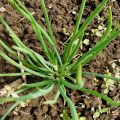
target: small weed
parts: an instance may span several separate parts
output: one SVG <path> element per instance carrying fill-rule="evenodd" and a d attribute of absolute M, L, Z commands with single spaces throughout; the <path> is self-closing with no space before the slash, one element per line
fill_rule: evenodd
<path fill-rule="evenodd" d="M 60 55 L 55 44 L 55 40 L 51 26 L 45 5 L 44 0 L 40 0 L 41 7 L 44 14 L 46 24 L 47 28 L 46 32 L 41 25 L 39 25 L 32 15 L 22 3 L 18 0 L 8 0 L 11 4 L 14 9 L 31 23 L 32 27 L 40 42 L 44 53 L 44 55 L 41 55 L 29 48 L 22 42 L 9 26 L 4 19 L 0 15 L 0 21 L 9 33 L 10 36 L 13 40 L 15 44 L 11 49 L 0 39 L 0 45 L 11 55 L 9 56 L 4 52 L 0 49 L 0 55 L 11 64 L 16 67 L 20 69 L 21 73 L 12 73 L 0 74 L 0 76 L 22 76 L 23 78 L 26 76 L 32 76 L 32 75 L 40 77 L 40 82 L 30 84 L 24 83 L 20 85 L 19 89 L 14 90 L 14 95 L 2 98 L 0 98 L 0 104 L 3 104 L 7 102 L 13 102 L 14 104 L 8 110 L 0 120 L 4 120 L 9 113 L 17 106 L 23 102 L 28 100 L 35 99 L 39 97 L 47 94 L 51 92 L 54 86 L 59 86 L 53 99 L 47 101 L 43 104 L 51 104 L 56 103 L 59 96 L 61 95 L 68 104 L 71 112 L 71 116 L 70 119 L 75 120 L 80 120 L 74 104 L 68 96 L 66 90 L 67 88 L 75 90 L 79 90 L 95 96 L 105 100 L 111 105 L 116 106 L 120 106 L 120 102 L 114 101 L 110 98 L 105 95 L 93 90 L 85 88 L 84 85 L 85 81 L 82 78 L 82 76 L 87 75 L 96 76 L 113 80 L 120 81 L 120 78 L 115 78 L 108 75 L 96 74 L 98 73 L 83 72 L 82 69 L 87 63 L 94 58 L 115 38 L 120 35 L 120 28 L 112 26 L 112 14 L 111 7 L 108 8 L 108 24 L 105 30 L 101 36 L 99 41 L 87 52 L 77 59 L 73 61 L 74 58 L 78 51 L 83 39 L 84 33 L 87 27 L 91 22 L 99 13 L 104 7 L 108 0 L 103 0 L 84 22 L 85 23 L 81 24 L 81 20 L 85 6 L 86 0 L 82 0 L 81 6 L 77 18 L 76 24 L 72 34 L 69 39 L 62 54 Z M 22 93 L 27 90 L 31 90 L 31 92 L 24 95 L 20 93 Z M 18 55 L 19 52 L 24 56 L 23 58 Z M 65 28 L 64 30 L 65 34 L 66 34 Z"/>
<path fill-rule="evenodd" d="M 95 119 L 99 117 L 100 117 L 101 114 L 106 113 L 110 110 L 107 108 L 103 108 L 99 107 L 94 114 L 93 117 Z"/>

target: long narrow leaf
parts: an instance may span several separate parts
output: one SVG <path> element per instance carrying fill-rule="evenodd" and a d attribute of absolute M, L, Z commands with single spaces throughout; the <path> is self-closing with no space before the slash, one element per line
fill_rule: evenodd
<path fill-rule="evenodd" d="M 50 85 L 48 85 L 50 86 L 44 89 L 40 89 L 35 92 L 29 93 L 29 94 L 18 97 L 12 97 L 4 98 L 0 98 L 0 103 L 4 103 L 12 101 L 24 101 L 34 99 L 49 93 L 53 88 L 54 86 L 54 84 Z"/>
<path fill-rule="evenodd" d="M 12 30 L 1 16 L 0 17 L 0 22 L 5 26 L 7 30 L 10 34 L 10 36 L 13 36 L 17 38 L 15 39 L 12 40 L 17 44 L 17 47 L 18 45 L 19 47 L 22 42 L 21 41 L 17 36 Z"/>
<path fill-rule="evenodd" d="M 64 51 L 63 57 L 64 56 L 65 58 L 68 54 L 70 50 L 71 51 L 72 46 L 74 42 L 85 30 L 91 21 L 95 18 L 98 13 L 99 15 L 99 13 L 105 5 L 106 4 L 108 0 L 103 0 L 97 7 L 94 11 L 94 12 L 91 13 L 91 14 L 85 21 L 81 27 L 75 35 L 73 36 L 72 37 L 70 40 L 69 44 L 67 45 L 65 50 Z"/>
<path fill-rule="evenodd" d="M 105 32 L 99 42 L 95 45 L 93 45 L 95 46 L 91 48 L 88 52 L 83 55 L 81 55 L 83 56 L 79 58 L 75 64 L 74 62 L 73 69 L 75 65 L 76 66 L 79 64 L 83 65 L 90 61 L 94 56 L 94 53 L 96 56 L 95 52 L 96 54 L 96 51 L 101 50 L 103 50 L 103 45 L 106 43 L 108 43 L 107 38 L 109 35 L 111 30 L 112 24 L 112 14 L 110 6 L 109 9 L 109 15 L 108 22 L 108 26 Z"/>
<path fill-rule="evenodd" d="M 102 45 L 103 45 L 101 50 L 101 48 L 97 50 L 96 51 L 94 54 L 91 54 L 91 56 L 89 56 L 90 57 L 90 59 L 89 58 L 86 59 L 91 60 L 91 57 L 94 58 L 95 57 L 94 54 L 97 55 L 99 52 L 101 52 L 108 44 L 118 36 L 120 35 L 120 29 L 116 31 L 116 30 L 114 30 L 111 32 L 109 37 L 108 36 L 105 42 L 104 41 Z M 81 58 L 80 59 L 79 58 L 78 61 L 73 63 L 73 65 L 70 66 L 71 69 L 71 73 L 73 73 L 77 69 L 77 66 L 80 63 L 80 60 Z M 95 53 L 97 53 L 97 54 L 95 54 Z"/>
<path fill-rule="evenodd" d="M 77 90 L 80 90 L 89 94 L 93 95 L 102 99 L 108 102 L 110 105 L 115 106 L 120 106 L 120 102 L 116 102 L 114 101 L 110 98 L 105 95 L 93 90 L 85 88 L 80 88 L 80 86 L 79 85 L 75 85 L 71 83 L 66 81 L 62 81 L 62 82 L 66 87 Z"/>
<path fill-rule="evenodd" d="M 0 44 L 5 50 L 14 55 L 17 53 L 11 49 L 0 39 Z"/>
<path fill-rule="evenodd" d="M 25 73 L 4 73 L 0 74 L 0 77 L 13 76 L 19 76 L 28 75 L 32 75 L 29 73 L 23 72 Z"/>
<path fill-rule="evenodd" d="M 52 29 L 50 21 L 48 15 L 47 10 L 45 5 L 44 0 L 40 0 L 41 7 L 44 14 L 46 23 L 50 37 L 54 44 L 55 44 L 55 40 Z M 54 56 L 55 53 L 52 53 L 51 56 L 55 57 L 55 54 Z M 53 59 L 57 60 L 54 58 L 53 58 Z"/>
<path fill-rule="evenodd" d="M 30 74 L 36 75 L 42 77 L 49 77 L 51 76 L 47 76 L 42 73 L 38 72 L 36 72 L 24 66 L 19 64 L 13 60 L 4 53 L 1 51 L 0 50 L 0 55 L 10 63 L 14 66 L 19 67 L 17 68 L 23 69 L 27 72 L 32 73 Z"/>
<path fill-rule="evenodd" d="M 92 47 L 92 49 L 87 53 L 87 55 L 85 55 L 86 57 L 88 57 L 89 59 L 88 60 L 85 58 L 85 61 L 84 61 L 84 55 L 83 55 L 83 58 L 81 57 L 81 59 L 83 59 L 83 60 L 81 60 L 81 64 L 83 64 L 83 65 L 86 63 L 90 60 L 90 58 L 92 58 L 95 52 L 96 53 L 96 51 L 98 51 L 98 48 L 99 50 L 102 50 L 103 45 L 104 46 L 105 43 L 107 43 L 107 38 L 109 35 L 110 34 L 111 28 L 112 27 L 112 11 L 111 11 L 111 8 L 109 7 L 109 11 L 108 14 L 109 14 L 109 17 L 108 17 L 108 26 L 104 34 L 100 40 L 94 47 Z M 90 54 L 93 54 L 92 57 L 89 58 L 89 56 Z M 83 63 L 82 62 L 83 61 Z"/>
<path fill-rule="evenodd" d="M 45 5 L 44 0 L 40 0 L 41 7 L 44 14 L 46 23 L 48 30 L 50 36 L 52 41 L 55 43 L 53 34 L 50 21 L 48 15 L 47 10 Z"/>
<path fill-rule="evenodd" d="M 51 80 L 45 80 L 40 82 L 28 84 L 26 83 L 24 83 L 20 86 L 32 88 L 35 87 L 42 87 L 46 85 L 48 85 L 53 82 L 55 81 Z"/>
<path fill-rule="evenodd" d="M 38 37 L 38 40 L 41 42 L 44 52 L 51 62 L 51 60 L 49 53 L 50 50 L 48 51 L 48 47 L 46 45 L 43 39 L 42 34 L 41 34 L 41 31 L 40 31 L 36 22 L 31 13 L 27 11 L 27 13 L 22 10 L 15 2 L 12 3 L 14 8 L 16 9 L 16 11 L 18 11 L 21 14 L 31 22 L 31 24 L 35 32 Z M 28 14 L 27 14 L 28 13 Z"/>
<path fill-rule="evenodd" d="M 19 51 L 25 53 L 29 54 L 32 59 L 37 63 L 39 63 L 39 61 L 35 58 L 33 53 L 24 48 L 16 47 L 18 46 L 13 46 L 14 49 Z M 50 72 L 54 72 L 45 64 L 45 61 L 43 57 L 41 55 L 40 63 L 41 61 L 41 65 L 42 63 L 44 67 L 45 65 L 45 69 L 46 67 Z"/>
<path fill-rule="evenodd" d="M 73 33 L 73 37 L 78 31 L 79 27 L 82 17 L 85 6 L 86 0 L 82 0 L 81 7 L 80 5 L 80 10 L 78 14 L 76 23 Z"/>
<path fill-rule="evenodd" d="M 48 70 L 44 68 L 36 66 L 37 65 L 31 65 L 27 62 L 16 55 L 14 55 L 15 60 L 17 60 L 21 62 L 25 67 L 26 65 L 26 67 L 39 72 L 45 72 L 43 73 L 48 72 Z"/>
<path fill-rule="evenodd" d="M 74 104 L 73 103 L 67 96 L 64 92 L 63 85 L 59 83 L 58 85 L 60 92 L 64 99 L 65 100 L 66 100 L 69 106 L 71 111 L 72 117 L 73 120 L 78 120 L 78 115 Z"/>
<path fill-rule="evenodd" d="M 84 34 L 85 33 L 82 33 L 79 38 L 77 44 L 76 42 L 75 46 L 71 52 L 69 52 L 69 56 L 68 56 L 66 61 L 65 59 L 65 64 L 69 64 L 75 55 L 78 51 L 80 46 L 80 44 L 82 41 Z"/>
<path fill-rule="evenodd" d="M 50 80 L 45 80 L 43 81 L 29 84 L 25 83 L 21 84 L 21 88 L 22 86 L 23 88 L 14 92 L 17 94 L 19 94 L 29 89 L 34 88 L 38 88 L 39 87 L 40 88 L 45 86 L 48 85 L 52 84 L 54 81 Z"/>
<path fill-rule="evenodd" d="M 76 80 L 78 84 L 82 87 L 84 86 L 84 81 L 82 79 L 82 65 L 80 65 L 79 64 L 78 69 L 76 73 Z"/>
<path fill-rule="evenodd" d="M 21 10 L 22 12 L 27 12 L 27 14 L 30 16 L 30 18 L 25 16 L 24 17 L 26 17 L 33 24 L 34 24 L 37 29 L 39 29 L 44 34 L 48 42 L 49 42 L 53 49 L 54 49 L 55 52 L 57 57 L 60 64 L 62 64 L 62 62 L 58 52 L 55 45 L 49 36 L 48 36 L 48 34 L 42 29 L 42 27 L 37 23 L 31 14 L 24 6 L 24 5 L 22 5 L 22 3 L 19 0 L 12 1 L 13 5 L 16 8 L 16 10 L 18 10 L 20 13 L 23 15 L 23 13 L 21 13 Z M 18 2 L 18 5 L 20 5 L 21 8 L 18 7 L 17 5 Z M 17 3 L 14 2 L 17 1 Z M 23 8 L 21 9 L 21 8 Z M 24 9 L 22 10 L 22 9 Z M 24 11 L 23 11 L 24 10 Z M 52 54 L 51 54 L 52 55 Z"/>
<path fill-rule="evenodd" d="M 39 89 L 38 91 L 30 93 L 26 95 L 22 96 L 18 98 L 14 98 L 15 102 L 16 100 L 19 101 L 24 101 L 34 99 L 47 94 L 50 92 L 51 92 L 52 88 L 53 90 L 54 84 L 54 83 L 51 85 L 47 85 L 50 86 L 44 89 Z"/>
<path fill-rule="evenodd" d="M 10 34 L 10 35 L 13 39 L 14 43 L 15 42 L 17 46 L 25 48 L 29 48 L 22 43 L 22 42 L 12 30 L 2 17 L 0 15 L 0 21 L 6 28 Z M 34 66 L 34 65 L 30 59 L 29 60 L 29 56 L 25 55 L 25 56 L 30 64 Z"/>
<path fill-rule="evenodd" d="M 94 76 L 102 78 L 105 78 L 117 81 L 120 81 L 120 78 L 110 76 L 101 74 L 96 73 L 92 72 L 83 72 L 82 74 L 86 76 L 86 75 L 89 76 L 87 75 L 92 76 Z"/>
<path fill-rule="evenodd" d="M 17 36 L 8 25 L 2 17 L 0 17 L 0 22 L 2 22 L 2 23 L 6 28 L 9 32 L 11 37 L 12 37 L 14 41 L 17 45 L 18 46 L 24 48 L 33 53 L 38 60 L 39 60 L 43 59 L 41 60 L 45 59 L 40 55 L 29 48 L 21 42 L 21 41 Z M 25 56 L 27 59 L 31 64 L 31 65 L 35 66 L 33 63 L 32 64 L 28 56 L 26 54 Z M 52 66 L 55 66 L 50 63 L 46 61 L 47 62 L 43 61 L 46 63 Z M 4 47 L 6 47 L 5 45 L 4 43 Z M 7 50 L 10 52 L 12 51 Z M 1 43 L 1 45 L 2 45 L 2 44 Z M 7 49 L 8 49 L 9 48 L 7 48 Z M 39 62 L 38 61 L 38 63 L 39 63 Z"/>
<path fill-rule="evenodd" d="M 7 111 L 0 119 L 1 120 L 5 120 L 6 118 L 10 113 L 12 111 L 21 103 L 19 102 L 17 102 L 11 106 Z"/>

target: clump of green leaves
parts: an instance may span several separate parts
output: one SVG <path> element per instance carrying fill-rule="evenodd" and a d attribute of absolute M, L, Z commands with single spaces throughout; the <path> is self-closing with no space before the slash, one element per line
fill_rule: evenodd
<path fill-rule="evenodd" d="M 71 120 L 71 117 L 70 119 L 69 115 L 66 110 L 63 110 L 63 113 L 59 116 L 64 120 Z M 79 120 L 87 120 L 86 117 L 82 116 L 81 117 L 81 113 L 78 113 L 78 116 Z"/>
<path fill-rule="evenodd" d="M 64 120 L 71 120 L 71 119 L 68 114 L 66 110 L 63 110 L 63 113 L 59 116 Z"/>
<path fill-rule="evenodd" d="M 106 113 L 110 110 L 107 108 L 101 108 L 99 105 L 99 107 L 94 114 L 93 117 L 95 119 L 99 117 L 100 117 L 101 114 Z"/>
<path fill-rule="evenodd" d="M 40 0 L 41 7 L 44 14 L 46 24 L 47 28 L 46 32 L 41 25 L 39 25 L 32 15 L 22 3 L 18 0 L 9 0 L 9 1 L 14 9 L 31 23 L 32 27 L 40 42 L 43 49 L 44 55 L 41 55 L 29 48 L 22 42 L 5 21 L 1 16 L 0 21 L 8 31 L 10 36 L 13 40 L 15 44 L 11 49 L 0 39 L 0 44 L 5 50 L 11 54 L 11 58 L 0 49 L 0 55 L 11 64 L 19 68 L 23 72 L 17 73 L 12 73 L 0 74 L 0 76 L 32 76 L 32 75 L 40 77 L 40 82 L 31 84 L 23 83 L 19 89 L 14 92 L 20 96 L 18 97 L 10 97 L 0 98 L 0 103 L 10 102 L 14 102 L 14 104 L 6 113 L 0 120 L 4 120 L 7 115 L 18 105 L 22 102 L 29 100 L 34 99 L 47 94 L 51 92 L 55 85 L 58 86 L 56 93 L 52 100 L 48 100 L 43 104 L 52 104 L 56 102 L 60 94 L 68 104 L 70 108 L 72 120 L 79 120 L 78 115 L 75 106 L 68 96 L 67 97 L 66 88 L 76 90 L 80 90 L 87 93 L 103 99 L 111 105 L 116 106 L 120 106 L 120 102 L 116 102 L 111 99 L 105 95 L 92 90 L 88 89 L 83 86 L 85 81 L 81 80 L 83 75 L 91 75 L 120 81 L 120 78 L 115 78 L 110 76 L 94 73 L 86 72 L 82 72 L 82 68 L 86 64 L 92 59 L 96 57 L 108 44 L 120 34 L 120 29 L 116 27 L 112 27 L 112 12 L 110 6 L 108 9 L 108 24 L 106 30 L 101 37 L 98 43 L 92 47 L 89 51 L 78 58 L 77 60 L 73 61 L 74 56 L 76 55 L 82 42 L 85 30 L 90 23 L 99 13 L 107 2 L 109 0 L 103 0 L 97 7 L 84 22 L 80 27 L 82 15 L 85 7 L 86 0 L 82 0 L 81 6 L 77 18 L 76 24 L 72 34 L 61 56 L 57 49 L 54 36 L 52 30 L 51 26 L 45 5 L 44 0 Z M 32 92 L 21 96 L 19 94 L 31 88 Z M 18 53 L 23 53 L 24 59 L 19 56 Z"/>
<path fill-rule="evenodd" d="M 114 89 L 115 85 L 114 86 L 115 81 L 113 80 L 104 78 L 104 82 L 101 87 L 103 88 L 103 92 L 104 94 L 108 94 L 109 91 Z M 111 75 L 111 73 L 106 73 L 109 75 Z"/>

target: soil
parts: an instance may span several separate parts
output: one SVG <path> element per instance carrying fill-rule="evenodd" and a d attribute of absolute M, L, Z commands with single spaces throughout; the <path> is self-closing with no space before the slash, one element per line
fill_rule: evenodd
<path fill-rule="evenodd" d="M 53 30 L 58 47 L 59 52 L 61 53 L 64 47 L 64 43 L 72 32 L 76 19 L 76 12 L 78 12 L 80 4 L 81 4 L 81 0 L 46 0 L 46 4 L 48 11 Z M 43 97 L 33 100 L 27 106 L 23 108 L 18 107 L 18 112 L 13 112 L 8 116 L 6 120 L 61 120 L 60 114 L 62 114 L 62 112 L 65 108 L 69 113 L 69 109 L 67 105 L 64 105 L 64 102 L 62 98 L 59 98 L 58 102 L 54 106 L 46 105 L 41 104 L 46 98 L 44 95 Z M 120 120 L 120 107 L 112 107 L 105 102 L 93 96 L 83 93 L 79 91 L 69 91 L 69 95 L 72 100 L 75 104 L 78 112 L 80 112 L 82 116 L 86 116 L 87 120 L 93 120 L 93 115 L 98 108 L 99 104 L 103 108 L 109 108 L 109 112 L 100 115 L 100 117 L 96 120 Z M 15 12 L 6 0 L 0 0 L 0 8 L 3 7 L 5 8 L 0 14 L 4 17 L 7 22 L 24 43 L 37 52 L 42 54 L 42 50 L 39 42 L 30 25 L 22 16 Z M 88 64 L 85 66 L 84 70 L 93 72 L 104 73 L 108 70 L 115 76 L 115 71 L 112 67 L 112 63 L 114 62 L 117 68 L 120 68 L 120 38 L 117 38 L 104 49 L 104 51 Z M 24 5 L 33 13 L 36 20 L 44 27 L 44 20 L 42 12 L 40 7 L 39 0 L 25 0 Z M 104 8 L 100 15 L 107 19 L 107 9 L 109 5 L 112 6 L 113 16 L 113 23 L 114 25 L 116 20 L 120 21 L 120 1 L 118 0 L 112 1 L 114 0 L 109 0 L 109 2 Z M 101 84 L 103 84 L 103 80 L 99 78 L 95 81 L 90 77 L 85 77 L 86 83 L 86 87 L 102 92 Z M 83 16 L 82 23 L 86 19 L 90 12 L 98 5 L 100 0 L 87 0 L 87 2 Z M 11 65 L 6 61 L 0 58 L 0 73 L 6 72 L 15 72 L 20 70 Z M 5 43 L 11 47 L 14 44 L 6 31 L 0 23 L 0 37 Z M 109 92 L 108 96 L 115 100 L 120 100 L 120 87 L 118 83 L 115 83 L 114 89 Z M 90 36 L 87 35 L 84 37 L 90 40 L 90 45 L 84 45 L 80 51 L 85 52 L 98 41 L 98 37 L 95 35 Z M 20 78 L 18 77 L 4 77 L 0 79 L 0 90 L 6 85 L 8 85 L 14 81 L 14 82 Z M 99 23 L 97 17 L 88 27 L 86 32 L 91 33 L 91 29 L 98 27 Z M 5 113 L 7 107 L 11 106 L 11 104 L 0 105 L 0 117 Z M 69 35 L 67 35 L 62 31 L 64 27 Z M 29 80 L 34 81 L 35 78 L 27 78 L 27 82 Z M 108 22 L 104 20 L 105 24 Z M 4 50 L 1 47 L 0 49 Z M 46 97 L 49 98 L 49 96 Z M 53 94 L 55 93 L 50 93 Z"/>

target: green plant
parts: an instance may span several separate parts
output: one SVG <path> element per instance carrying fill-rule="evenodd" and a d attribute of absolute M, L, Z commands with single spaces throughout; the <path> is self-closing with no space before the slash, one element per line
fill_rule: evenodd
<path fill-rule="evenodd" d="M 25 76 L 32 75 L 39 76 L 40 78 L 40 82 L 31 84 L 23 83 L 19 89 L 14 92 L 18 95 L 23 92 L 31 88 L 32 92 L 22 96 L 16 97 L 8 97 L 2 98 L 0 99 L 0 103 L 11 102 L 13 101 L 15 103 L 1 119 L 2 120 L 4 120 L 7 115 L 18 105 L 22 102 L 28 100 L 34 99 L 41 96 L 49 93 L 54 87 L 56 84 L 58 87 L 58 91 L 57 89 L 56 94 L 53 99 L 54 100 L 49 100 L 43 103 L 46 104 L 52 104 L 56 102 L 60 94 L 61 94 L 64 99 L 68 104 L 70 108 L 71 112 L 72 120 L 78 120 L 78 115 L 75 106 L 72 101 L 68 97 L 66 92 L 66 88 L 68 88 L 76 90 L 80 90 L 87 93 L 101 98 L 108 102 L 111 105 L 116 106 L 120 106 L 120 102 L 116 102 L 114 101 L 110 98 L 103 94 L 99 93 L 96 91 L 91 90 L 84 87 L 84 82 L 82 79 L 82 75 L 91 75 L 115 80 L 120 81 L 120 78 L 115 78 L 110 76 L 94 73 L 86 72 L 82 72 L 82 67 L 92 59 L 96 57 L 108 44 L 120 34 L 120 29 L 116 27 L 112 27 L 112 14 L 111 9 L 109 6 L 108 13 L 108 25 L 106 30 L 100 39 L 98 43 L 91 48 L 88 52 L 84 54 L 76 60 L 72 62 L 73 58 L 77 54 L 78 50 L 83 38 L 85 30 L 89 24 L 99 13 L 107 2 L 109 0 L 103 0 L 98 6 L 85 21 L 80 28 L 79 28 L 86 1 L 87 0 L 82 0 L 82 3 L 78 15 L 76 24 L 72 34 L 68 42 L 62 55 L 59 54 L 55 43 L 55 38 L 54 38 L 47 12 L 44 2 L 44 0 L 40 0 L 41 5 L 45 18 L 45 20 L 47 28 L 47 32 L 39 25 L 32 15 L 26 8 L 19 0 L 9 0 L 9 1 L 15 10 L 27 19 L 31 24 L 37 37 L 40 42 L 44 52 L 44 57 L 26 46 L 16 35 L 8 25 L 2 17 L 0 17 L 0 21 L 8 31 L 10 36 L 11 36 L 15 44 L 12 49 L 5 45 L 3 41 L 1 39 L 0 42 L 1 46 L 15 58 L 7 56 L 1 49 L 0 51 L 0 55 L 11 64 L 19 68 L 23 71 L 19 73 L 0 74 L 0 76 Z M 24 55 L 24 59 L 19 56 L 18 57 L 18 52 L 22 53 Z M 46 44 L 45 39 L 49 44 L 49 46 L 47 46 L 48 44 Z M 73 76 L 76 75 L 75 79 L 71 76 Z"/>
<path fill-rule="evenodd" d="M 64 120 L 71 120 L 71 117 L 70 119 L 69 115 L 66 110 L 63 110 L 62 114 L 59 116 Z M 81 117 L 81 113 L 78 113 L 78 119 L 81 120 L 87 120 L 86 117 L 82 116 Z"/>
<path fill-rule="evenodd" d="M 106 113 L 110 110 L 107 108 L 101 108 L 99 105 L 99 107 L 94 114 L 93 117 L 95 119 L 99 117 L 100 117 L 101 114 Z"/>

